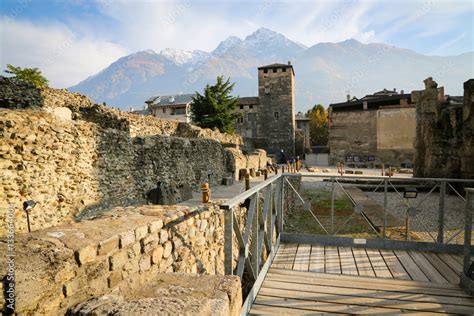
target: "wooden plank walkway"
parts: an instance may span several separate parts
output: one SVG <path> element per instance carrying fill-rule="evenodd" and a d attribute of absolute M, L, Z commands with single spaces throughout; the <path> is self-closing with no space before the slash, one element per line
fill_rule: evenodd
<path fill-rule="evenodd" d="M 365 192 L 358 188 L 346 188 L 345 190 L 355 203 L 362 207 L 362 211 L 367 218 L 372 224 L 375 228 L 382 229 L 384 225 L 384 211 L 382 206 L 368 196 Z M 387 213 L 387 227 L 395 227 L 403 225 L 397 218 L 388 212 Z"/>
<path fill-rule="evenodd" d="M 459 314 L 474 315 L 474 299 L 461 290 L 458 285 L 461 268 L 461 256 L 457 255 L 407 251 L 398 251 L 300 244 L 281 244 L 277 254 L 251 309 L 250 314 L 309 314 L 314 315 L 330 313 L 343 314 L 367 314 L 392 315 L 404 313 L 428 315 L 433 314 Z"/>

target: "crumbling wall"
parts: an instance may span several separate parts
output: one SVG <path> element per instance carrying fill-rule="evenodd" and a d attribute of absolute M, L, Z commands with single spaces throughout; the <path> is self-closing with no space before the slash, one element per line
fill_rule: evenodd
<path fill-rule="evenodd" d="M 437 177 L 474 179 L 474 146 L 472 138 L 474 127 L 473 101 L 474 85 L 474 80 L 470 79 L 464 83 L 464 101 L 444 95 L 444 87 L 438 88 L 436 82 L 428 78 L 424 81 L 425 85 L 425 90 L 412 92 L 412 100 L 416 104 L 417 116 L 417 132 L 414 175 L 418 177 Z"/>
<path fill-rule="evenodd" d="M 148 206 L 117 208 L 97 219 L 55 227 L 16 236 L 15 240 L 16 292 L 16 312 L 20 314 L 39 314 L 64 315 L 68 309 L 92 298 L 111 293 L 119 294 L 126 298 L 160 297 L 159 293 L 146 292 L 161 273 L 177 272 L 212 275 L 224 275 L 224 215 L 216 204 L 209 205 L 205 207 L 193 209 L 175 206 Z M 188 281 L 206 280 L 226 292 L 231 315 L 239 314 L 241 303 L 241 290 L 239 277 L 223 278 L 202 278 L 190 275 Z M 172 314 L 173 307 L 157 304 L 153 310 L 146 310 L 152 314 Z M 188 282 L 187 287 L 212 294 L 208 285 Z M 6 256 L 0 256 L 1 278 L 6 272 Z M 0 250 L 2 254 L 6 252 L 6 241 L 0 241 Z M 0 311 L 4 306 L 4 291 L 0 293 Z M 163 286 L 171 286 L 169 278 L 165 277 Z M 124 303 L 117 306 L 123 308 L 128 305 Z"/>
<path fill-rule="evenodd" d="M 0 181 L 0 207 L 5 210 L 12 204 L 17 220 L 15 230 L 24 233 L 27 229 L 26 215 L 22 208 L 23 201 L 32 199 L 39 202 L 31 213 L 31 228 L 35 230 L 72 221 L 76 217 L 83 218 L 93 216 L 112 206 L 144 203 L 151 201 L 172 204 L 188 199 L 201 183 L 210 180 L 211 185 L 220 184 L 224 177 L 230 176 L 237 168 L 232 162 L 248 159 L 239 151 L 241 140 L 240 136 L 223 134 L 217 131 L 205 130 L 182 123 L 161 120 L 153 117 L 136 115 L 94 104 L 84 96 L 50 88 L 38 89 L 25 83 L 0 77 L 0 93 L 4 92 L 7 86 L 12 91 L 18 90 L 18 107 L 0 108 L 0 166 L 2 170 Z M 4 227 L 6 212 L 0 212 L 0 223 Z M 31 97 L 32 91 L 39 91 L 39 96 Z M 0 229 L 0 235 L 6 234 L 6 229 Z M 2 100 L 11 100 L 3 94 Z M 227 150 L 232 150 L 232 155 L 228 154 Z"/>

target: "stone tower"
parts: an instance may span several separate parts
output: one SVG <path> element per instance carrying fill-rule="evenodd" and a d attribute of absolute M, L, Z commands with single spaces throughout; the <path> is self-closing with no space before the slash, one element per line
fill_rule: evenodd
<path fill-rule="evenodd" d="M 265 148 L 271 154 L 277 154 L 284 150 L 285 158 L 291 158 L 295 156 L 295 116 L 294 73 L 293 66 L 289 63 L 287 64 L 274 64 L 258 67 L 259 101 L 260 105 L 258 118 L 259 124 L 259 148 Z"/>

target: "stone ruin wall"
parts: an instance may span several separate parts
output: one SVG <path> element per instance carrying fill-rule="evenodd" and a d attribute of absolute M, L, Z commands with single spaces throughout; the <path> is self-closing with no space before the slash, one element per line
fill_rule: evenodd
<path fill-rule="evenodd" d="M 235 161 L 242 161 L 254 168 L 259 168 L 254 156 L 265 155 L 259 152 L 249 157 L 243 155 L 238 148 L 242 141 L 239 136 L 222 134 L 216 131 L 202 129 L 186 124 L 127 113 L 94 104 L 84 96 L 50 88 L 39 90 L 22 82 L 13 81 L 0 77 L 0 106 L 8 108 L 0 110 L 0 166 L 2 170 L 0 208 L 6 210 L 10 204 L 15 207 L 16 231 L 21 232 L 27 231 L 26 215 L 22 208 L 22 202 L 31 199 L 40 202 L 30 213 L 32 230 L 55 226 L 61 223 L 73 221 L 76 216 L 91 216 L 112 206 L 145 203 L 150 198 L 149 194 L 161 182 L 163 192 L 173 197 L 164 201 L 173 204 L 185 199 L 204 182 L 211 178 L 211 184 L 220 184 L 224 176 L 238 176 L 238 168 L 242 167 Z M 4 228 L 6 212 L 0 212 L 0 222 Z M 5 235 L 7 230 L 1 229 L 0 235 Z"/>
<path fill-rule="evenodd" d="M 133 298 L 146 301 L 148 296 L 154 299 L 161 299 L 165 301 L 155 302 L 153 312 L 160 308 L 168 313 L 176 303 L 191 309 L 197 302 L 187 305 L 187 298 L 177 294 L 165 295 L 155 291 L 152 285 L 157 282 L 173 290 L 177 289 L 164 273 L 178 272 L 222 276 L 214 278 L 187 275 L 184 288 L 206 293 L 203 301 L 216 296 L 231 316 L 239 314 L 242 301 L 240 278 L 233 276 L 224 276 L 224 215 L 217 204 L 209 204 L 204 207 L 192 208 L 181 206 L 161 206 L 153 205 L 134 207 L 118 207 L 96 219 L 58 226 L 16 236 L 15 242 L 16 288 L 16 312 L 23 314 L 65 314 L 68 309 L 83 310 L 84 306 L 97 308 L 104 304 L 111 295 L 118 295 L 125 300 Z M 244 210 L 235 214 L 242 226 Z M 0 256 L 0 266 L 6 267 L 6 256 Z M 0 250 L 3 254 L 6 250 L 6 243 L 0 241 Z M 0 310 L 4 309 L 4 298 L 0 296 Z M 123 302 L 116 307 L 124 308 L 127 304 Z M 96 299 L 104 301 L 100 304 L 93 304 Z M 234 251 L 237 252 L 237 244 L 234 240 Z M 5 294 L 0 284 L 0 293 Z M 149 289 L 147 294 L 139 292 Z M 87 304 L 88 299 L 93 301 Z"/>
<path fill-rule="evenodd" d="M 419 177 L 432 177 L 455 178 L 474 179 L 474 144 L 473 140 L 474 130 L 474 78 L 464 82 L 464 99 L 462 104 L 450 104 L 444 95 L 444 87 L 438 88 L 436 82 L 429 78 L 425 81 L 425 90 L 412 92 L 412 101 L 416 103 L 417 119 L 417 135 L 414 176 Z"/>

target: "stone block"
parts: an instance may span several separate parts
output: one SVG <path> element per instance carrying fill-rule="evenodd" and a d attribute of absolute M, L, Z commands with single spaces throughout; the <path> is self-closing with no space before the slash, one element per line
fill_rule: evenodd
<path fill-rule="evenodd" d="M 167 258 L 171 255 L 172 249 L 172 242 L 170 241 L 166 241 L 163 246 L 164 249 L 163 254 L 163 258 Z"/>
<path fill-rule="evenodd" d="M 156 220 L 149 223 L 149 232 L 152 233 L 158 232 L 163 226 L 163 221 L 161 220 Z"/>
<path fill-rule="evenodd" d="M 116 270 L 111 273 L 107 279 L 108 287 L 111 288 L 112 288 L 119 284 L 122 280 L 122 271 L 118 270 Z"/>
<path fill-rule="evenodd" d="M 75 251 L 75 256 L 77 263 L 81 266 L 85 264 L 89 263 L 95 260 L 97 255 L 97 245 L 90 245 Z"/>
<path fill-rule="evenodd" d="M 167 230 L 162 229 L 160 232 L 160 243 L 163 244 L 169 239 L 169 235 Z"/>
<path fill-rule="evenodd" d="M 160 245 L 152 252 L 151 259 L 152 263 L 154 264 L 158 264 L 161 260 L 163 256 L 164 250 L 164 248 Z"/>
<path fill-rule="evenodd" d="M 122 233 L 119 235 L 120 243 L 120 248 L 124 248 L 129 245 L 135 242 L 135 234 L 133 230 L 129 230 L 129 231 Z"/>
<path fill-rule="evenodd" d="M 125 265 L 125 264 L 128 260 L 128 256 L 126 251 L 122 250 L 110 256 L 109 257 L 109 268 L 111 271 L 119 269 Z"/>
<path fill-rule="evenodd" d="M 79 277 L 81 278 L 77 278 L 63 285 L 63 293 L 65 297 L 69 297 L 78 292 L 85 286 L 86 282 L 85 283 L 86 279 L 83 277 Z"/>
<path fill-rule="evenodd" d="M 147 235 L 148 231 L 148 226 L 140 226 L 142 227 L 137 227 L 135 230 L 135 236 L 136 240 L 139 240 L 143 238 Z"/>
<path fill-rule="evenodd" d="M 119 236 L 115 235 L 103 241 L 99 241 L 98 251 L 98 255 L 107 255 L 113 251 L 118 249 L 119 247 Z"/>
<path fill-rule="evenodd" d="M 139 264 L 139 272 L 142 273 L 150 269 L 151 265 L 151 259 L 150 255 L 145 255 L 140 259 Z"/>
<path fill-rule="evenodd" d="M 149 253 L 158 245 L 158 239 L 159 241 L 157 234 L 152 234 L 147 236 L 141 240 L 141 252 L 144 253 L 148 254 Z"/>

